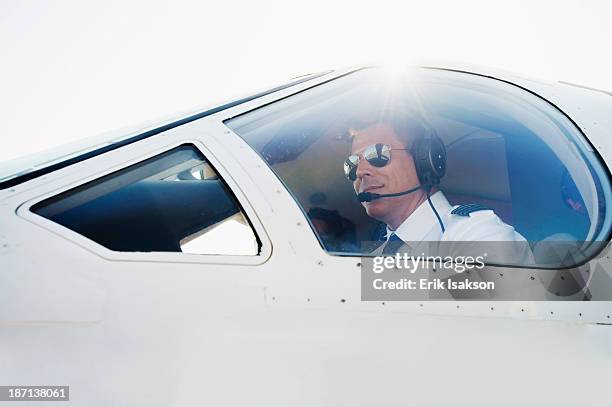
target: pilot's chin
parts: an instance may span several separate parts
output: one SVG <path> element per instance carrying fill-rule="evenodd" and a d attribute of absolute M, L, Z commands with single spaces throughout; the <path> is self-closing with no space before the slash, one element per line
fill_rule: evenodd
<path fill-rule="evenodd" d="M 378 220 L 380 220 L 384 213 L 383 207 L 384 207 L 383 203 L 379 200 L 374 200 L 376 201 L 368 202 L 364 202 L 363 204 L 365 208 L 367 215 Z"/>

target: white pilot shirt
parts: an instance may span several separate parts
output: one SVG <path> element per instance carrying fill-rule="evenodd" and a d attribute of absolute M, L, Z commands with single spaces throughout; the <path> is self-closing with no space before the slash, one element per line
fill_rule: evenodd
<path fill-rule="evenodd" d="M 509 264 L 527 264 L 533 262 L 533 257 L 528 243 L 513 227 L 505 223 L 491 210 L 481 210 L 473 212 L 466 216 L 450 214 L 455 207 L 451 206 L 442 192 L 437 190 L 430 198 L 444 225 L 445 230 L 443 234 L 438 220 L 431 207 L 427 201 L 423 202 L 395 231 L 387 228 L 387 239 L 394 233 L 405 242 L 408 249 L 412 251 L 414 255 L 418 254 L 423 247 L 428 247 L 418 244 L 422 242 L 520 242 L 506 245 L 495 243 L 488 244 L 489 252 L 488 261 Z M 448 253 L 466 250 L 466 244 L 443 243 L 439 245 Z M 472 251 L 478 251 L 478 245 L 474 245 Z"/>

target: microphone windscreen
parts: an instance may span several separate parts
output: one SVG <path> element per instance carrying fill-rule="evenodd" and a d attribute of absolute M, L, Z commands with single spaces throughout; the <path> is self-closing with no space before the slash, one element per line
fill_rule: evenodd
<path fill-rule="evenodd" d="M 362 192 L 357 195 L 358 200 L 361 202 L 370 202 L 375 199 L 376 199 L 377 194 L 375 194 L 368 192 Z"/>

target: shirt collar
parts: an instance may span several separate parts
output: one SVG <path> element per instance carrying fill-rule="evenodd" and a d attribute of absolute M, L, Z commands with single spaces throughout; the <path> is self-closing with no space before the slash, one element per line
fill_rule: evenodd
<path fill-rule="evenodd" d="M 442 236 L 442 232 L 437 217 L 426 200 L 417 207 L 415 211 L 408 216 L 395 231 L 391 230 L 387 227 L 387 240 L 393 232 L 404 241 L 408 243 L 413 242 L 419 242 L 426 239 L 431 240 L 439 240 Z M 453 209 L 444 195 L 441 191 L 436 191 L 430 198 L 433 205 L 442 219 Z"/>

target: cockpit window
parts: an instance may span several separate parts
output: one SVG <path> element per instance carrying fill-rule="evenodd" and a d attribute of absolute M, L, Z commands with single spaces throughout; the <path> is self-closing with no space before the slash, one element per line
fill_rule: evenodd
<path fill-rule="evenodd" d="M 184 145 L 43 201 L 33 206 L 32 211 L 64 226 L 114 251 L 129 252 L 181 252 L 195 254 L 237 255 L 258 255 L 261 245 L 255 233 L 232 193 L 209 163 L 193 145 Z"/>
<path fill-rule="evenodd" d="M 507 256 L 493 264 L 544 267 L 568 267 L 585 261 L 599 250 L 597 242 L 607 240 L 612 220 L 608 204 L 611 194 L 607 173 L 583 136 L 568 118 L 543 99 L 508 83 L 465 73 L 431 69 L 412 69 L 393 74 L 373 67 L 312 88 L 229 120 L 224 123 L 244 139 L 269 165 L 299 203 L 323 247 L 333 254 L 358 255 L 381 253 L 394 237 L 412 244 L 421 241 L 511 241 L 523 246 L 519 255 Z M 573 251 L 550 257 L 550 242 L 562 242 Z"/>

